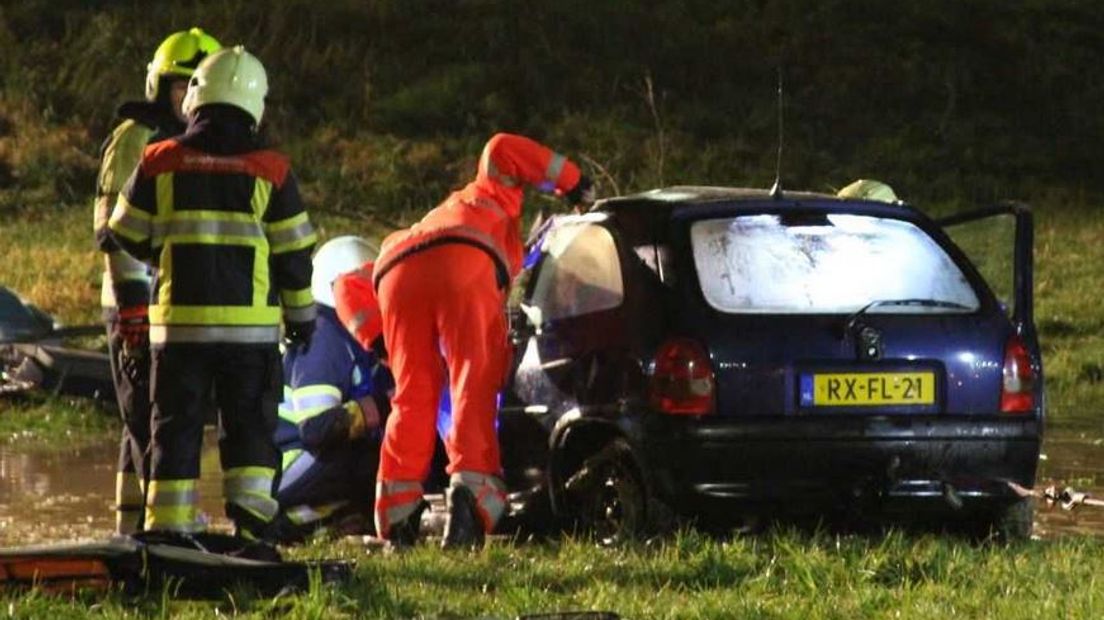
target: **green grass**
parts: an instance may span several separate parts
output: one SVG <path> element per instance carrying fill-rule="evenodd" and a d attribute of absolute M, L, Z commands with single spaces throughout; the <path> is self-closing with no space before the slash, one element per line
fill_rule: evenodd
<path fill-rule="evenodd" d="M 0 444 L 17 445 L 22 449 L 28 447 L 45 448 L 97 442 L 118 434 L 120 425 L 114 412 L 107 411 L 90 400 L 57 396 L 46 397 L 35 394 L 14 400 L 0 398 Z"/>
<path fill-rule="evenodd" d="M 972 544 L 960 540 L 895 533 L 875 538 L 782 530 L 759 536 L 720 540 L 683 532 L 663 542 L 619 548 L 598 548 L 580 540 L 518 546 L 495 544 L 478 554 L 447 554 L 428 546 L 400 556 L 367 555 L 360 545 L 347 542 L 319 544 L 298 553 L 303 556 L 337 555 L 358 561 L 353 581 L 343 586 L 316 586 L 304 594 L 261 600 L 240 591 L 217 602 L 174 602 L 155 595 L 130 601 L 114 594 L 103 600 L 86 596 L 74 600 L 31 594 L 0 598 L 12 617 L 208 617 L 215 613 L 258 619 L 275 615 L 300 618 L 486 617 L 512 618 L 519 614 L 571 610 L 613 610 L 628 618 L 897 618 L 988 617 L 1025 620 L 1043 617 L 1098 618 L 1104 611 L 1104 592 L 1099 583 L 1104 570 L 1104 543 L 1086 538 L 1009 546 Z"/>

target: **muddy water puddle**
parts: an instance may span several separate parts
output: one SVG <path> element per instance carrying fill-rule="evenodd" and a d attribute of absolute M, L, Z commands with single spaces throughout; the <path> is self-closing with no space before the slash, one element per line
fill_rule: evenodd
<path fill-rule="evenodd" d="M 0 545 L 20 545 L 51 541 L 103 538 L 112 534 L 115 526 L 114 501 L 115 471 L 119 450 L 117 441 L 63 450 L 49 449 L 20 450 L 17 446 L 0 446 Z M 211 517 L 211 529 L 229 531 L 232 525 L 223 517 L 221 498 L 221 474 L 219 466 L 216 435 L 210 431 L 204 439 L 205 448 L 201 461 L 202 476 L 199 485 L 200 506 L 202 511 Z"/>
<path fill-rule="evenodd" d="M 104 538 L 114 530 L 114 480 L 118 447 L 115 441 L 65 450 L 22 450 L 13 446 L 0 446 L 0 545 L 7 546 L 52 541 Z M 1057 430 L 1049 433 L 1044 448 L 1037 488 L 1055 485 L 1059 490 L 1067 486 L 1104 499 L 1104 433 Z M 1045 539 L 1071 534 L 1104 536 L 1104 508 L 1083 507 L 1070 511 L 1038 505 L 1036 532 Z M 230 524 L 223 516 L 221 497 L 221 478 L 214 432 L 206 436 L 199 489 L 201 509 L 211 518 L 211 530 L 230 531 Z"/>

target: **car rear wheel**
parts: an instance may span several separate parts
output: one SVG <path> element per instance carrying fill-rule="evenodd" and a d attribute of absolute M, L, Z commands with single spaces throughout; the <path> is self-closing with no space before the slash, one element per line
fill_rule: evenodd
<path fill-rule="evenodd" d="M 1034 505 L 1031 498 L 1020 498 L 1011 503 L 1003 504 L 979 515 L 970 523 L 969 530 L 970 535 L 983 539 L 1001 542 L 1016 542 L 1030 539 L 1033 530 L 1034 514 Z"/>
<path fill-rule="evenodd" d="M 631 449 L 623 439 L 615 439 L 586 459 L 575 473 L 570 476 L 564 486 L 566 504 L 573 526 L 577 532 L 592 536 L 604 544 L 613 544 L 641 536 L 645 533 L 647 520 L 647 493 L 632 456 Z"/>
<path fill-rule="evenodd" d="M 1030 539 L 1033 530 L 1034 514 L 1034 504 L 1032 498 L 1022 498 L 996 511 L 992 524 L 992 530 L 999 540 L 1007 542 L 1021 541 Z"/>

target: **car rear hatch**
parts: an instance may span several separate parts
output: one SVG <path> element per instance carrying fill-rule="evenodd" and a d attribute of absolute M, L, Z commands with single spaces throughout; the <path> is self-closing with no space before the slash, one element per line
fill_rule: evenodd
<path fill-rule="evenodd" d="M 772 202 L 726 208 L 714 205 L 688 209 L 676 215 L 685 222 L 686 264 L 693 272 L 686 294 L 692 300 L 682 318 L 682 331 L 707 347 L 716 380 L 716 413 L 718 417 L 860 414 L 895 415 L 926 414 L 992 414 L 1000 411 L 1006 351 L 1016 332 L 984 283 L 957 251 L 915 212 L 901 206 L 830 202 L 797 204 Z"/>

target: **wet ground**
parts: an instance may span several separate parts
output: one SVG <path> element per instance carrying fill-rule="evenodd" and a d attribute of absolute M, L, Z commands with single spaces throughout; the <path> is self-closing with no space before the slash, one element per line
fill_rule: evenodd
<path fill-rule="evenodd" d="M 48 449 L 22 450 L 10 445 L 0 446 L 0 545 L 9 546 L 51 541 L 103 538 L 114 532 L 114 502 L 115 472 L 119 448 L 116 440 L 65 450 Z M 200 509 L 212 517 L 211 528 L 230 531 L 230 523 L 222 517 L 221 480 L 215 434 L 209 431 L 205 439 L 206 448 L 201 461 L 202 477 L 199 485 Z"/>
<path fill-rule="evenodd" d="M 1068 486 L 1098 499 L 1104 499 L 1104 433 L 1098 430 L 1092 431 L 1059 429 L 1049 433 L 1045 441 L 1039 477 L 1036 488 L 1042 489 L 1052 485 L 1059 491 Z M 1044 538 L 1067 534 L 1083 534 L 1104 536 L 1104 507 L 1083 506 L 1072 510 L 1063 510 L 1056 506 L 1052 507 L 1037 505 L 1036 518 L 1036 533 Z"/>
<path fill-rule="evenodd" d="M 65 450 L 20 450 L 11 446 L 0 447 L 0 546 L 24 545 L 36 542 L 99 538 L 109 536 L 114 527 L 113 496 L 117 444 L 112 441 L 103 444 Z M 1047 436 L 1037 489 L 1053 485 L 1060 490 L 1067 486 L 1104 500 L 1104 432 L 1054 428 Z M 1082 507 L 1069 512 L 1040 505 L 1037 511 L 1036 532 L 1045 539 L 1068 534 L 1104 535 L 1104 508 Z M 213 434 L 208 434 L 202 464 L 203 473 L 199 489 L 201 509 L 211 517 L 212 529 L 228 531 L 230 526 L 222 516 L 221 479 Z"/>

